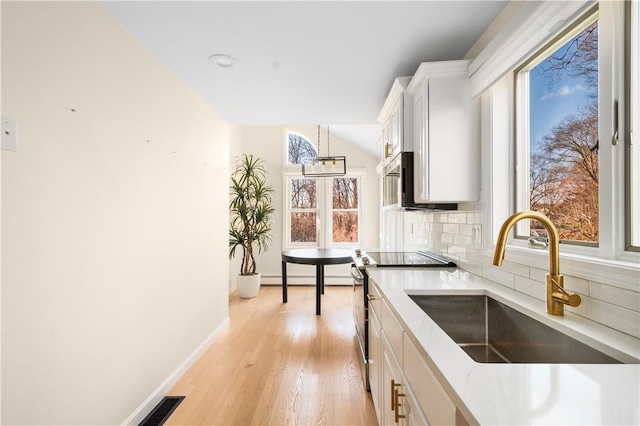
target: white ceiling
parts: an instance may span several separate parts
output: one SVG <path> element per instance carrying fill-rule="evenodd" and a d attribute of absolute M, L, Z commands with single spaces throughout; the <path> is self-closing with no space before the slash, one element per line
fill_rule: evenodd
<path fill-rule="evenodd" d="M 300 125 L 329 124 L 333 133 L 378 156 L 377 139 L 380 129 L 376 119 L 395 77 L 412 75 L 421 62 L 462 58 L 506 4 L 506 1 L 286 1 L 282 2 L 264 1 L 102 1 L 102 5 L 126 28 L 226 120 L 234 124 Z M 228 68 L 219 67 L 207 59 L 214 54 L 226 54 L 236 59 L 235 65 Z"/>

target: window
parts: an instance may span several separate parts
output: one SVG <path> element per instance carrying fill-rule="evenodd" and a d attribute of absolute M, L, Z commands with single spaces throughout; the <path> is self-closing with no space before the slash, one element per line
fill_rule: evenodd
<path fill-rule="evenodd" d="M 598 176 L 598 242 L 563 239 L 560 248 L 563 272 L 585 279 L 605 283 L 615 282 L 633 289 L 638 289 L 638 266 L 640 262 L 639 236 L 640 218 L 640 160 L 637 153 L 639 112 L 638 96 L 640 84 L 638 66 L 639 51 L 638 26 L 640 21 L 637 2 L 598 2 L 596 12 L 589 1 L 542 2 L 538 8 L 519 21 L 518 29 L 507 33 L 508 42 L 483 56 L 471 78 L 476 93 L 482 94 L 482 117 L 483 163 L 488 165 L 483 170 L 483 249 L 493 251 L 496 236 L 505 219 L 516 211 L 531 208 L 530 160 L 532 156 L 530 118 L 531 70 L 597 22 L 598 74 L 597 104 L 598 116 L 597 158 Z M 531 224 L 523 224 L 509 242 L 507 260 L 525 265 L 540 267 L 549 262 L 547 250 L 535 250 L 527 245 Z M 556 99 L 569 92 L 556 83 L 555 90 Z M 588 90 L 582 90 L 583 97 L 588 100 Z M 619 143 L 615 143 L 619 125 Z M 583 79 L 581 89 L 587 88 Z M 497 67 L 501 73 L 493 72 Z"/>
<path fill-rule="evenodd" d="M 332 178 L 332 243 L 357 243 L 359 239 L 359 178 L 355 177 L 348 177 L 344 178 Z"/>
<path fill-rule="evenodd" d="M 595 12 L 581 21 L 535 55 L 516 72 L 516 148 L 517 200 L 518 210 L 533 210 L 542 212 L 554 222 L 563 243 L 597 245 L 599 241 L 599 184 L 598 43 L 598 18 Z M 523 238 L 536 237 L 546 238 L 546 230 L 534 220 L 520 223 L 516 235 Z"/>
<path fill-rule="evenodd" d="M 287 132 L 287 164 L 309 164 L 318 157 L 318 154 L 315 146 L 304 136 L 298 133 L 292 132 Z"/>
<path fill-rule="evenodd" d="M 626 135 L 627 139 L 626 147 L 627 151 L 627 171 L 626 176 L 627 184 L 626 202 L 627 206 L 626 217 L 626 248 L 631 250 L 640 251 L 640 245 L 640 27 L 640 5 L 635 2 L 626 2 L 627 51 L 625 57 L 627 57 L 625 82 L 626 92 L 629 96 L 626 107 L 627 111 L 626 119 L 627 127 Z"/>
<path fill-rule="evenodd" d="M 298 175 L 288 174 L 285 178 L 285 187 L 289 190 L 285 207 L 287 218 L 285 247 L 333 247 L 341 245 L 357 245 L 361 240 L 360 226 L 362 213 L 360 208 L 361 176 L 351 176 L 328 178 L 305 178 Z"/>
<path fill-rule="evenodd" d="M 306 178 L 300 175 L 301 169 L 292 167 L 285 174 L 284 186 L 289 191 L 285 197 L 286 227 L 284 246 L 289 247 L 325 247 L 345 245 L 357 245 L 361 240 L 361 192 L 362 180 L 359 174 L 350 174 L 344 177 L 322 178 Z M 315 147 L 304 135 L 288 131 L 286 135 L 287 151 L 287 163 L 291 166 L 310 162 L 318 156 Z"/>
<path fill-rule="evenodd" d="M 318 214 L 317 179 L 297 178 L 292 178 L 290 181 L 290 208 L 288 209 L 290 217 L 290 241 L 294 243 L 318 243 L 318 231 L 317 227 L 318 219 Z"/>

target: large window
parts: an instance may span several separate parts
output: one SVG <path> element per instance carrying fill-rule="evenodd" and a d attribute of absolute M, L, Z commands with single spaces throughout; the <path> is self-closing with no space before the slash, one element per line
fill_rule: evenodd
<path fill-rule="evenodd" d="M 518 209 L 540 211 L 549 217 L 557 227 L 561 240 L 565 243 L 597 244 L 599 239 L 599 166 L 598 103 L 598 19 L 595 13 L 584 19 L 534 56 L 516 72 L 517 139 Z M 517 231 L 517 236 L 546 238 L 546 230 L 535 221 L 531 220 L 520 225 Z"/>
<path fill-rule="evenodd" d="M 286 238 L 285 245 L 289 247 L 333 247 L 343 245 L 353 246 L 359 244 L 361 240 L 361 231 L 360 226 L 362 213 L 360 208 L 361 176 L 330 177 L 309 179 L 296 175 L 286 175 L 284 187 L 288 188 L 286 210 Z"/>
<path fill-rule="evenodd" d="M 483 186 L 486 190 L 483 205 L 483 243 L 489 251 L 504 220 L 516 211 L 535 209 L 549 215 L 559 228 L 563 269 L 578 277 L 606 283 L 612 281 L 637 288 L 637 272 L 640 261 L 640 205 L 639 100 L 640 16 L 637 2 L 598 2 L 596 11 L 588 1 L 544 2 L 529 17 L 524 17 L 519 27 L 527 30 L 509 32 L 509 41 L 489 53 L 471 79 L 476 91 L 482 94 L 483 160 L 488 166 L 483 173 Z M 545 239 L 545 232 L 534 222 L 519 221 L 514 237 L 509 241 L 508 260 L 527 265 L 546 265 L 549 256 L 545 250 L 532 250 L 530 237 Z"/>
<path fill-rule="evenodd" d="M 333 247 L 343 245 L 353 246 L 360 244 L 361 238 L 361 175 L 348 175 L 344 177 L 306 178 L 298 174 L 301 170 L 292 168 L 290 172 L 286 173 L 284 185 L 288 192 L 285 198 L 286 226 L 285 247 Z M 286 136 L 287 150 L 287 163 L 291 165 L 307 164 L 317 157 L 315 148 L 309 139 L 298 133 L 288 132 Z"/>

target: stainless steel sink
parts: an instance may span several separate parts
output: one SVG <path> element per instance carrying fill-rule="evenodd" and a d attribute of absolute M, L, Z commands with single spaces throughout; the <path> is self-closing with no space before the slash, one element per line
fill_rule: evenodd
<path fill-rule="evenodd" d="M 482 295 L 408 295 L 418 306 L 476 362 L 485 363 L 547 363 L 580 364 L 616 364 L 621 362 L 530 317 L 490 297 Z"/>

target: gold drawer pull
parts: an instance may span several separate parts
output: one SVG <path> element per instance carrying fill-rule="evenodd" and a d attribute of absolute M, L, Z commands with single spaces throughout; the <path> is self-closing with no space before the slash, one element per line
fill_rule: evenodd
<path fill-rule="evenodd" d="M 399 389 L 395 389 L 394 392 L 394 396 L 391 400 L 395 399 L 395 408 L 396 406 L 395 415 L 395 421 L 397 424 L 402 417 L 403 420 L 407 416 L 403 414 L 399 414 L 399 408 L 403 405 L 399 403 L 398 399 L 399 397 L 403 397 L 406 395 L 403 393 L 399 393 Z M 396 386 L 400 386 L 399 384 Z"/>
<path fill-rule="evenodd" d="M 401 386 L 401 384 L 399 383 L 395 383 L 395 380 L 391 379 L 391 410 L 394 411 L 396 407 L 396 405 L 397 399 L 393 397 L 397 391 L 396 388 L 397 387 Z"/>

